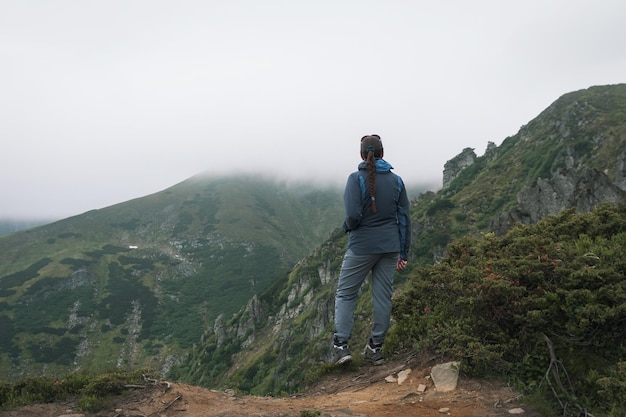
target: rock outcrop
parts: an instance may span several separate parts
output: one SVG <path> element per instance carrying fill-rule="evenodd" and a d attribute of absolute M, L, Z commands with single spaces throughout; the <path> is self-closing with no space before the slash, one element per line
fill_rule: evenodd
<path fill-rule="evenodd" d="M 458 176 L 462 171 L 473 164 L 476 160 L 477 156 L 473 148 L 467 148 L 463 149 L 463 151 L 452 159 L 446 162 L 444 166 L 443 175 L 443 189 L 447 188 Z"/>
<path fill-rule="evenodd" d="M 499 216 L 492 222 L 491 229 L 498 234 L 503 234 L 516 223 L 529 224 L 534 224 L 548 215 L 555 215 L 566 209 L 575 208 L 578 213 L 586 213 L 591 211 L 595 206 L 606 203 L 616 203 L 626 201 L 626 191 L 615 184 L 603 173 L 593 169 L 585 168 L 580 171 L 570 168 L 563 168 L 549 179 L 538 179 L 536 185 L 529 187 L 525 187 L 518 193 L 517 198 L 518 205 L 506 213 Z"/>

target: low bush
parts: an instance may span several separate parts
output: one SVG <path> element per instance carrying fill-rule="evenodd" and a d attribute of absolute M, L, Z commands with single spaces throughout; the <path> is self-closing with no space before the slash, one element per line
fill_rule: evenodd
<path fill-rule="evenodd" d="M 545 390 L 557 406 L 563 407 L 562 415 L 574 415 L 592 409 L 595 417 L 626 415 L 626 341 L 624 325 L 626 318 L 626 204 L 616 206 L 604 206 L 586 214 L 577 214 L 572 210 L 547 218 L 533 226 L 518 226 L 502 237 L 487 234 L 479 238 L 466 237 L 448 246 L 448 258 L 439 263 L 418 270 L 394 305 L 395 324 L 387 340 L 388 349 L 412 348 L 434 351 L 447 358 L 461 360 L 463 370 L 473 376 L 495 376 L 509 380 L 528 393 Z"/>
<path fill-rule="evenodd" d="M 129 385 L 146 383 L 146 378 L 154 379 L 154 372 L 144 369 L 139 369 L 134 371 L 124 372 L 112 372 L 100 374 L 95 376 L 80 372 L 72 373 L 60 378 L 44 376 L 29 378 L 13 383 L 0 383 L 0 409 L 9 409 L 32 403 L 48 403 L 66 400 L 70 398 L 76 398 L 79 409 L 89 412 L 98 411 L 107 404 L 107 400 L 113 396 L 122 394 Z"/>

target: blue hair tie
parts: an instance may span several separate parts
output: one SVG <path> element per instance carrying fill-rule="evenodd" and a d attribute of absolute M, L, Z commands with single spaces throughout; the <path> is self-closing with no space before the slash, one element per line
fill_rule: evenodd
<path fill-rule="evenodd" d="M 375 152 L 375 150 L 374 146 L 371 145 L 366 148 L 366 153 L 369 153 L 371 150 L 371 152 Z"/>

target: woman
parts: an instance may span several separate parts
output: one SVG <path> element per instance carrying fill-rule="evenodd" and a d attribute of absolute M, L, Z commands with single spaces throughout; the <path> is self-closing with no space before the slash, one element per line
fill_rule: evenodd
<path fill-rule="evenodd" d="M 348 343 L 354 324 L 354 312 L 359 291 L 370 270 L 372 274 L 373 325 L 370 338 L 364 352 L 365 359 L 376 365 L 382 364 L 382 345 L 389 326 L 392 304 L 392 287 L 394 270 L 402 270 L 406 268 L 410 239 L 409 202 L 403 181 L 399 176 L 391 172 L 392 166 L 382 159 L 384 154 L 381 140 L 378 135 L 368 135 L 361 139 L 360 155 L 363 161 L 358 165 L 358 170 L 348 177 L 344 195 L 346 217 L 343 226 L 344 231 L 349 234 L 347 250 L 344 256 L 335 297 L 334 364 L 342 364 L 352 360 Z"/>

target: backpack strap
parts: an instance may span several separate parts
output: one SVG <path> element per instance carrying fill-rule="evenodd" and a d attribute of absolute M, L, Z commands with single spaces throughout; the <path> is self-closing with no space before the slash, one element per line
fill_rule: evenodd
<path fill-rule="evenodd" d="M 363 205 L 367 200 L 368 202 L 368 192 L 365 180 L 363 175 L 359 173 L 358 178 L 359 176 L 359 184 L 361 192 L 361 204 Z"/>

